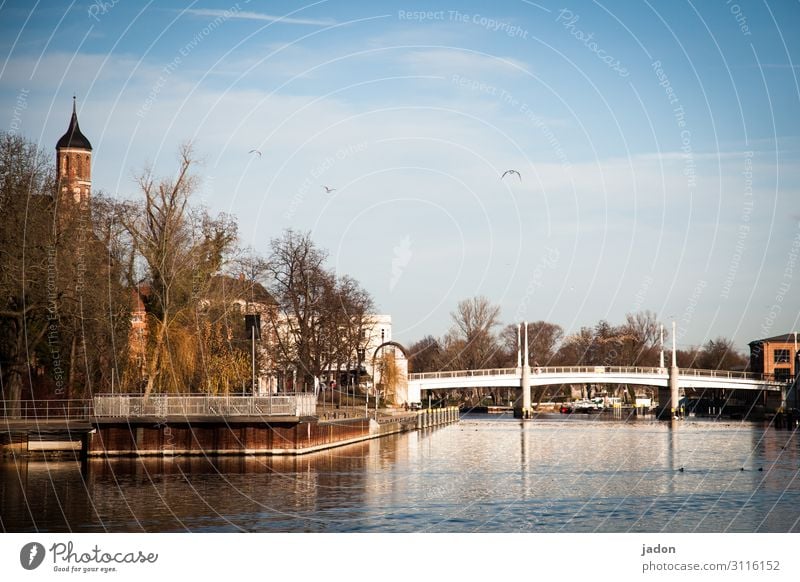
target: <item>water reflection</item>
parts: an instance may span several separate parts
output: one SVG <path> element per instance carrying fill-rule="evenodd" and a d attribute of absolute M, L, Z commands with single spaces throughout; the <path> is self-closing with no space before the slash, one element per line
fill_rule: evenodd
<path fill-rule="evenodd" d="M 548 532 L 639 531 L 800 531 L 800 481 L 797 477 L 800 451 L 797 435 L 753 424 L 686 420 L 673 425 L 645 420 L 607 422 L 597 417 L 567 418 L 557 415 L 530 421 L 473 416 L 454 426 L 393 436 L 301 457 L 186 457 L 150 459 L 94 459 L 85 463 L 0 460 L 0 525 L 4 531 L 460 531 Z"/>

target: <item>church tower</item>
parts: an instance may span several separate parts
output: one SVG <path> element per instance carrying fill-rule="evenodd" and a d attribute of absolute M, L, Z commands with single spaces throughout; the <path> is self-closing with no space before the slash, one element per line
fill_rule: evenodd
<path fill-rule="evenodd" d="M 70 201 L 84 208 L 88 205 L 91 187 L 91 155 L 92 147 L 88 139 L 81 133 L 77 118 L 75 97 L 73 97 L 73 112 L 67 132 L 56 143 L 57 180 L 59 196 L 62 202 Z"/>

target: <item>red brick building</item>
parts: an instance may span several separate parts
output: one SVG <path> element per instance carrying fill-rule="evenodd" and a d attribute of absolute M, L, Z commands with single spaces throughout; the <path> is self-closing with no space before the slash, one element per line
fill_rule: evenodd
<path fill-rule="evenodd" d="M 75 99 L 73 97 L 73 110 L 69 126 L 66 133 L 59 139 L 56 145 L 56 161 L 58 192 L 62 202 L 67 201 L 73 202 L 83 208 L 87 207 L 91 192 L 91 163 L 92 147 L 88 139 L 81 133 L 78 122 Z"/>
<path fill-rule="evenodd" d="M 796 377 L 797 371 L 798 340 L 800 342 L 800 333 L 795 332 L 753 341 L 749 343 L 751 352 L 750 357 L 750 370 L 755 373 L 760 373 L 773 376 L 777 379 L 788 379 Z"/>

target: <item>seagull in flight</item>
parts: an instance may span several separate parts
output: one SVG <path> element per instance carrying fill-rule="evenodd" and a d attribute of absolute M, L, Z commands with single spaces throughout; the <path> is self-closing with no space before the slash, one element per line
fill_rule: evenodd
<path fill-rule="evenodd" d="M 262 155 L 262 152 L 256 149 L 252 149 L 249 151 L 249 155 L 250 154 L 256 153 L 260 159 Z"/>
<path fill-rule="evenodd" d="M 504 172 L 501 177 L 501 181 L 507 174 L 516 174 L 521 182 L 521 175 L 518 171 L 513 169 L 509 169 Z"/>
<path fill-rule="evenodd" d="M 330 193 L 335 191 L 336 189 L 325 185 L 321 186 L 325 189 L 326 193 L 330 194 Z"/>

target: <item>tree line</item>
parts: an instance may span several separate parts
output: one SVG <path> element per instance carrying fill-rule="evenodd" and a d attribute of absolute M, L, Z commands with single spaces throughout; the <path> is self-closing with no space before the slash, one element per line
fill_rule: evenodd
<path fill-rule="evenodd" d="M 222 393 L 251 389 L 251 344 L 244 332 L 244 314 L 259 314 L 264 330 L 257 352 L 258 365 L 291 375 L 294 389 L 310 389 L 324 370 L 348 366 L 356 359 L 356 348 L 369 336 L 373 298 L 353 278 L 335 273 L 327 264 L 327 254 L 311 240 L 310 234 L 288 230 L 270 240 L 266 257 L 240 245 L 235 219 L 225 214 L 214 215 L 192 199 L 198 187 L 197 160 L 190 144 L 180 147 L 175 174 L 159 178 L 147 167 L 136 176 L 137 195 L 127 200 L 95 192 L 83 206 L 59 195 L 51 156 L 20 136 L 2 132 L 0 136 L 0 376 L 3 401 L 17 402 L 27 398 L 81 398 L 104 392 L 189 392 Z M 144 320 L 134 329 L 131 317 L 141 306 Z"/>
<path fill-rule="evenodd" d="M 577 333 L 566 335 L 560 325 L 544 321 L 535 321 L 528 324 L 529 350 L 529 362 L 535 366 L 583 365 L 588 366 L 635 366 L 654 367 L 660 365 L 660 345 L 661 325 L 655 314 L 648 310 L 626 315 L 625 321 L 615 326 L 603 319 L 593 326 L 582 327 Z M 503 325 L 500 320 L 500 307 L 491 303 L 486 297 L 479 296 L 460 301 L 451 315 L 452 325 L 448 332 L 439 338 L 429 335 L 413 343 L 409 349 L 414 372 L 513 367 L 517 366 L 518 324 Z M 748 358 L 736 350 L 732 340 L 719 336 L 701 346 L 675 350 L 678 367 L 708 369 L 743 370 L 748 366 Z M 665 347 L 669 350 L 668 333 L 664 328 Z M 666 351 L 666 365 L 670 366 L 671 354 Z"/>
<path fill-rule="evenodd" d="M 58 195 L 52 156 L 18 135 L 0 132 L 0 401 L 18 402 L 24 398 L 81 398 L 104 392 L 186 392 L 225 393 L 251 389 L 251 344 L 244 332 L 244 313 L 259 313 L 266 329 L 257 352 L 258 366 L 279 372 L 292 389 L 312 390 L 316 379 L 329 370 L 352 370 L 372 330 L 373 299 L 354 278 L 334 272 L 327 264 L 327 253 L 312 241 L 310 234 L 289 230 L 270 240 L 266 256 L 240 245 L 236 221 L 227 214 L 214 215 L 192 199 L 198 187 L 197 160 L 190 144 L 179 148 L 175 174 L 159 178 L 147 167 L 136 176 L 137 194 L 128 200 L 95 192 L 83 207 Z M 540 320 L 529 324 L 530 361 L 535 365 L 658 365 L 659 323 L 651 312 L 638 312 L 616 326 L 603 321 L 566 337 L 561 326 Z M 517 355 L 517 325 L 501 325 L 499 308 L 483 296 L 460 301 L 452 314 L 452 328 L 441 338 L 427 336 L 410 346 L 413 371 L 515 367 Z M 697 348 L 677 352 L 680 367 L 737 368 L 747 364 L 728 339 L 716 338 Z M 142 307 L 143 320 L 133 329 L 132 312 Z M 392 376 L 389 361 L 383 375 Z"/>

